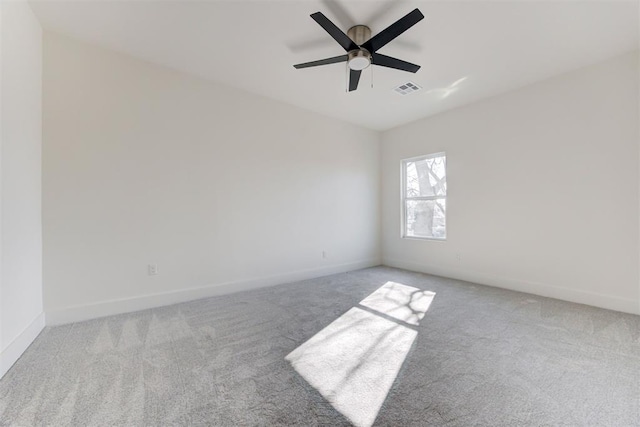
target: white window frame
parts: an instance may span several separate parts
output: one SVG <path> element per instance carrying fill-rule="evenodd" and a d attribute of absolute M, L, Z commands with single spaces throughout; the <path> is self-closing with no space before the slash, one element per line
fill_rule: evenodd
<path fill-rule="evenodd" d="M 448 195 L 448 182 L 447 185 L 447 194 L 444 196 L 429 196 L 407 197 L 407 184 L 406 179 L 407 175 L 406 171 L 407 163 L 439 157 L 446 157 L 446 152 L 439 152 L 426 155 L 418 156 L 401 160 L 401 238 L 406 239 L 426 240 L 435 241 L 446 241 L 448 233 L 447 228 L 447 214 L 448 208 L 445 208 L 444 214 L 445 216 L 445 237 L 433 237 L 411 236 L 407 236 L 406 202 L 409 200 L 432 200 L 444 198 L 446 202 Z M 445 159 L 445 177 L 447 177 L 447 165 Z"/>

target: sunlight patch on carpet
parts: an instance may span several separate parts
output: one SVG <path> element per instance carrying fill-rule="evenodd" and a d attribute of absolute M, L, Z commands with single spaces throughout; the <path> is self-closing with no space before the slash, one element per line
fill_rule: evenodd
<path fill-rule="evenodd" d="M 402 321 L 398 322 L 357 307 L 352 308 L 285 357 L 292 367 L 338 411 L 358 427 L 367 427 L 373 424 L 388 394 L 417 335 L 417 331 L 403 323 L 417 325 L 431 303 L 435 294 L 395 283 L 388 282 L 360 303 L 366 307 Z"/>
<path fill-rule="evenodd" d="M 420 320 L 423 318 L 433 300 L 435 293 L 430 291 L 423 291 L 419 289 L 394 282 L 388 282 L 361 301 L 360 305 L 413 325 L 418 325 Z"/>

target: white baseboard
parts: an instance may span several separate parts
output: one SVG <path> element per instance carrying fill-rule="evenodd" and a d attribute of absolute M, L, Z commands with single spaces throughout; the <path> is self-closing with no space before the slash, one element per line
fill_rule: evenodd
<path fill-rule="evenodd" d="M 85 305 L 67 307 L 59 309 L 46 310 L 47 325 L 56 325 L 92 319 L 112 315 L 136 311 L 232 293 L 277 285 L 302 280 L 310 279 L 380 265 L 381 261 L 378 257 L 365 260 L 285 273 L 271 276 L 214 284 L 201 287 L 107 301 Z"/>
<path fill-rule="evenodd" d="M 43 312 L 38 315 L 5 349 L 0 352 L 0 379 L 4 376 L 24 352 L 31 344 L 45 327 L 45 313 Z"/>
<path fill-rule="evenodd" d="M 383 258 L 383 265 L 445 277 L 506 289 L 593 306 L 633 314 L 640 314 L 637 300 L 623 298 L 587 291 L 545 284 L 512 279 L 494 276 L 472 271 L 444 266 L 440 266 L 395 259 Z"/>

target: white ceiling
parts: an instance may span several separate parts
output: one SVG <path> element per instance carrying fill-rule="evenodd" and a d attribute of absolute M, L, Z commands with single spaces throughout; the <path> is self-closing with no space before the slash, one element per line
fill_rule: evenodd
<path fill-rule="evenodd" d="M 275 0 L 247 1 L 51 1 L 31 2 L 44 28 L 66 34 L 150 61 L 377 130 L 384 130 L 639 48 L 639 2 L 585 1 L 441 1 L 297 1 Z M 293 64 L 345 54 L 342 48 L 308 15 L 319 10 L 344 31 L 354 24 L 368 24 L 374 35 L 418 6 L 426 18 L 379 51 L 423 66 L 417 74 L 373 66 L 373 89 L 369 70 L 364 71 L 357 92 L 346 93 L 346 67 L 344 63 L 299 70 L 293 68 Z M 392 91 L 394 87 L 410 80 L 423 87 L 423 91 L 403 96 Z"/>

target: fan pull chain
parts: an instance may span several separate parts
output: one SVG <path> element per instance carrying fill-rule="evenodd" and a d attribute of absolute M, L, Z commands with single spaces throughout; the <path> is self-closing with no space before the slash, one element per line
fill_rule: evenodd
<path fill-rule="evenodd" d="M 373 64 L 369 64 L 371 65 L 369 66 L 371 70 L 371 88 L 375 87 L 374 86 L 373 81 Z"/>
<path fill-rule="evenodd" d="M 349 85 L 349 70 L 348 61 L 345 70 L 345 92 L 348 93 Z"/>

